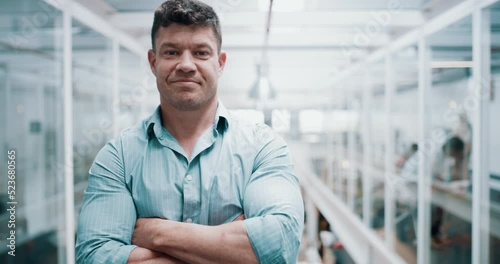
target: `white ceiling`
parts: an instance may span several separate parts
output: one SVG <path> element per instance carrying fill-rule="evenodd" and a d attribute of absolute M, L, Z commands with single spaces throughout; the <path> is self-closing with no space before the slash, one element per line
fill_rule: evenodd
<path fill-rule="evenodd" d="M 350 62 L 361 59 L 370 52 L 386 44 L 398 36 L 416 27 L 425 21 L 425 15 L 421 11 L 429 5 L 429 0 L 405 1 L 398 1 L 401 5 L 395 14 L 390 6 L 391 1 L 384 0 L 366 1 L 359 0 L 343 1 L 316 0 L 303 2 L 301 10 L 286 12 L 273 12 L 269 41 L 270 81 L 277 93 L 277 98 L 268 104 L 276 108 L 324 108 L 332 105 L 332 99 L 328 97 L 331 86 L 331 78 L 334 73 Z M 256 64 L 259 62 L 264 41 L 267 11 L 263 7 L 270 1 L 213 0 L 204 2 L 212 5 L 221 18 L 223 41 L 223 49 L 228 52 L 228 62 L 225 72 L 220 80 L 219 95 L 229 108 L 254 108 L 256 103 L 248 99 L 248 93 L 257 77 Z M 145 46 L 150 48 L 150 32 L 154 9 L 163 2 L 156 0 L 139 1 L 127 0 L 92 0 L 92 5 L 99 6 L 98 10 L 108 10 L 102 14 L 115 26 L 131 34 Z M 386 19 L 386 14 L 390 16 L 384 25 L 374 30 L 379 30 L 367 41 L 357 38 L 364 30 L 365 25 L 375 22 L 379 19 Z M 276 9 L 284 5 L 293 5 L 295 1 L 275 0 L 273 4 Z M 88 6 L 90 1 L 81 1 Z"/>
<path fill-rule="evenodd" d="M 333 85 L 332 76 L 353 62 L 364 58 L 372 52 L 418 26 L 439 13 L 463 0 L 451 0 L 447 1 L 431 0 L 398 1 L 390 0 L 352 0 L 348 1 L 314 0 L 304 0 L 301 10 L 286 12 L 273 12 L 269 43 L 270 80 L 277 93 L 277 98 L 271 105 L 277 108 L 326 108 L 339 101 L 329 98 Z M 266 11 L 259 7 L 259 2 L 268 3 L 269 0 L 204 0 L 218 10 L 223 30 L 223 47 L 228 53 L 228 62 L 225 72 L 220 80 L 220 96 L 229 108 L 253 108 L 256 104 L 248 99 L 248 93 L 257 76 L 256 65 L 259 61 L 263 45 L 266 19 Z M 144 59 L 150 44 L 150 30 L 154 11 L 164 0 L 76 0 L 82 5 L 100 17 L 136 40 L 144 49 Z M 449 56 L 451 47 L 456 52 L 453 56 L 457 59 L 457 52 L 465 59 L 470 57 L 470 24 L 464 23 L 448 29 L 430 40 L 433 47 L 442 51 L 443 57 Z M 0 32 L 8 32 L 15 28 L 21 14 L 31 12 L 30 0 L 0 2 Z M 110 43 L 103 40 L 99 34 L 78 23 L 74 23 L 75 36 L 74 47 L 90 53 L 94 48 L 110 47 Z M 36 42 L 26 44 L 38 49 L 53 45 L 53 36 L 49 35 L 46 39 L 41 38 Z M 282 5 L 294 5 L 292 0 L 274 0 L 275 7 Z M 401 4 L 397 10 L 390 7 L 393 2 Z M 493 15 L 492 19 L 499 20 L 500 15 Z M 0 44 L 0 55 L 5 47 Z M 371 34 L 369 38 L 365 38 L 364 34 Z M 361 81 L 353 79 L 354 84 Z M 13 64 L 17 60 L 12 58 Z M 414 69 L 408 72 L 413 74 Z"/>

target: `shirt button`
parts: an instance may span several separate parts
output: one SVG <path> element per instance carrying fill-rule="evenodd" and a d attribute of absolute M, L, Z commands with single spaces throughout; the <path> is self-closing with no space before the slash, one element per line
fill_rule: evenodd
<path fill-rule="evenodd" d="M 188 223 L 192 223 L 193 222 L 191 218 L 187 218 L 189 219 L 186 219 L 187 224 Z"/>
<path fill-rule="evenodd" d="M 191 175 L 187 175 L 186 177 L 187 181 L 191 181 L 193 177 Z"/>

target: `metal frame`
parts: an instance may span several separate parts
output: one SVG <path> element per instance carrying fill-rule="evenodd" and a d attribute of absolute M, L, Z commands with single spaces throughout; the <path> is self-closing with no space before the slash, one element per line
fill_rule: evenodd
<path fill-rule="evenodd" d="M 343 143 L 342 133 L 339 131 L 336 136 L 337 140 L 335 141 L 337 142 L 336 146 L 337 158 L 336 156 L 337 164 L 337 174 L 335 178 L 335 191 L 334 191 L 338 196 L 342 197 L 344 191 L 343 184 L 343 174 L 344 176 L 342 165 L 344 158 L 342 154 L 343 150 L 342 142 Z"/>
<path fill-rule="evenodd" d="M 327 138 L 327 162 L 326 167 L 328 172 L 327 177 L 327 185 L 333 192 L 334 182 L 334 169 L 333 162 L 335 158 L 333 153 L 335 149 L 334 144 L 334 135 L 332 131 L 328 131 Z"/>
<path fill-rule="evenodd" d="M 356 190 L 357 172 L 358 162 L 356 158 L 355 139 L 355 130 L 349 130 L 348 133 L 348 140 L 347 144 L 348 144 L 347 148 L 349 160 L 350 160 L 349 165 L 350 165 L 347 174 L 347 203 L 352 212 L 355 212 L 355 196 Z M 354 94 L 352 91 L 349 96 L 350 105 L 351 111 L 357 111 L 353 103 L 354 99 Z"/>
<path fill-rule="evenodd" d="M 73 18 L 84 24 L 108 38 L 118 41 L 119 44 L 138 55 L 143 56 L 148 49 L 148 48 L 143 46 L 135 39 L 131 37 L 118 28 L 114 27 L 111 23 L 95 14 L 84 6 L 73 0 L 43 0 L 47 3 L 62 11 L 67 11 L 71 12 Z"/>
<path fill-rule="evenodd" d="M 472 152 L 473 170 L 472 183 L 473 189 L 472 198 L 472 263 L 476 264 L 483 263 L 489 263 L 490 210 L 489 163 L 489 159 L 487 159 L 489 152 L 488 146 L 489 134 L 489 95 L 491 79 L 491 34 L 490 15 L 489 10 L 483 10 L 477 7 L 473 12 L 472 18 L 473 18 L 472 28 L 473 38 L 473 94 L 475 97 L 477 109 L 474 110 Z M 486 96 L 483 95 L 486 88 Z"/>
<path fill-rule="evenodd" d="M 427 111 L 426 102 L 432 85 L 430 61 L 431 53 L 430 49 L 427 45 L 426 40 L 422 34 L 418 43 L 418 101 L 418 144 L 420 150 L 418 153 L 419 157 L 418 170 L 418 192 L 418 197 L 417 206 L 418 210 L 417 229 L 418 233 L 417 240 L 417 264 L 423 264 L 430 263 L 430 236 L 429 232 L 420 230 L 426 230 L 430 225 L 430 200 L 431 192 L 430 173 L 428 165 L 428 156 L 422 151 L 426 140 L 427 122 Z"/>
<path fill-rule="evenodd" d="M 372 169 L 372 159 L 371 161 L 372 153 L 372 147 L 370 133 L 370 122 L 369 115 L 371 104 L 371 99 L 373 95 L 372 90 L 370 74 L 368 71 L 365 76 L 363 91 L 363 102 L 362 106 L 363 118 L 363 222 L 367 227 L 371 227 L 372 211 L 372 179 L 371 175 Z"/>
<path fill-rule="evenodd" d="M 385 144 L 385 170 L 384 193 L 384 234 L 387 247 L 392 250 L 394 249 L 394 227 L 395 215 L 394 210 L 395 205 L 394 200 L 394 156 L 394 131 L 392 119 L 393 100 L 395 88 L 393 59 L 391 53 L 385 57 L 385 115 L 386 121 Z"/>
<path fill-rule="evenodd" d="M 72 70 L 72 36 L 71 32 L 72 24 L 72 14 L 66 9 L 63 13 L 63 71 L 63 85 L 64 83 L 63 92 L 64 104 L 63 117 L 64 123 L 63 127 L 64 135 L 64 180 L 65 202 L 65 228 L 66 263 L 75 264 L 75 220 L 74 189 L 73 146 L 73 105 Z"/>

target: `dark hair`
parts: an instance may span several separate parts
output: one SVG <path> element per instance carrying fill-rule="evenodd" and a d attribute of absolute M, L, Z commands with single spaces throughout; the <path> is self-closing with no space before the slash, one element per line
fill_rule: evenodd
<path fill-rule="evenodd" d="M 443 151 L 445 152 L 454 153 L 458 153 L 463 151 L 465 146 L 464 142 L 458 137 L 456 136 L 454 136 L 447 140 L 443 146 Z"/>
<path fill-rule="evenodd" d="M 158 7 L 154 14 L 154 19 L 151 32 L 152 49 L 155 50 L 155 40 L 160 27 L 167 27 L 174 23 L 191 26 L 200 27 L 211 27 L 217 40 L 218 50 L 220 52 L 222 41 L 219 19 L 213 8 L 206 4 L 196 0 L 170 0 L 166 1 Z"/>
<path fill-rule="evenodd" d="M 414 143 L 411 145 L 411 150 L 414 152 L 418 151 L 418 144 Z"/>

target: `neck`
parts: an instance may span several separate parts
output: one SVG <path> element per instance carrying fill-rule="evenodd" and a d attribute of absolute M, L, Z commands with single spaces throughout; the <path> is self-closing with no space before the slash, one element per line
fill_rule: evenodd
<path fill-rule="evenodd" d="M 213 124 L 217 108 L 217 98 L 215 97 L 208 103 L 197 110 L 191 111 L 182 111 L 175 108 L 163 100 L 161 100 L 161 105 L 162 121 L 163 125 L 179 142 L 182 146 L 184 142 L 196 141 L 201 134 L 209 127 Z"/>

